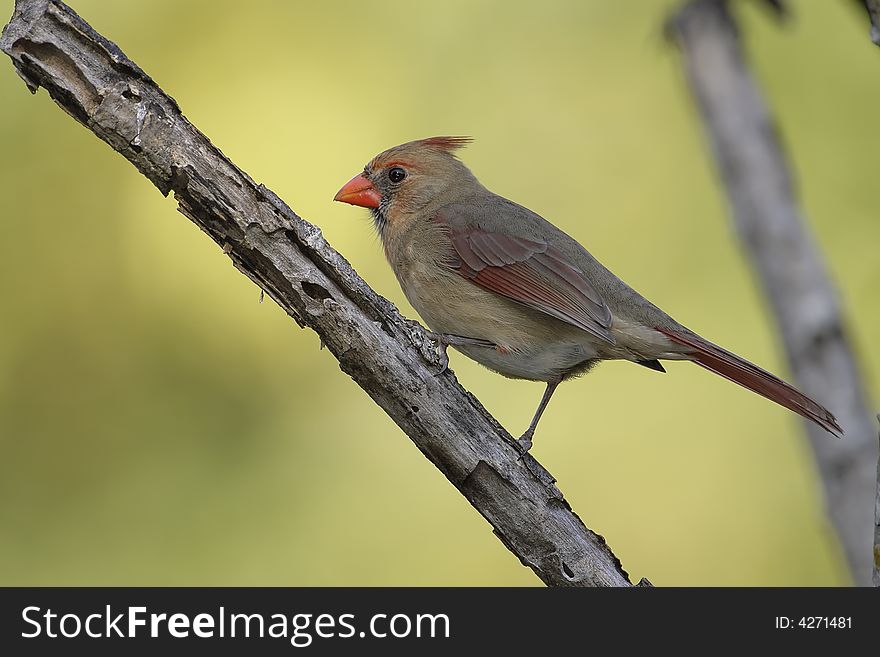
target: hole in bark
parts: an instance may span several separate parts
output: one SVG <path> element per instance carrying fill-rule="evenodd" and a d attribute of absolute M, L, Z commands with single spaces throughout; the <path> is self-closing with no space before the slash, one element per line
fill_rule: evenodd
<path fill-rule="evenodd" d="M 95 111 L 103 98 L 85 74 L 78 63 L 54 44 L 46 42 L 38 43 L 25 39 L 20 39 L 14 43 L 12 53 L 18 55 L 28 74 L 28 78 L 47 87 L 53 97 L 62 100 L 61 104 L 81 122 L 87 124 L 89 115 Z"/>
<path fill-rule="evenodd" d="M 170 187 L 177 193 L 185 193 L 190 181 L 190 177 L 186 166 L 182 167 L 171 165 L 171 176 Z"/>
<path fill-rule="evenodd" d="M 327 290 L 321 286 L 304 280 L 301 284 L 303 291 L 311 298 L 315 300 L 322 301 L 328 299 L 332 299 L 332 295 Z"/>
<path fill-rule="evenodd" d="M 574 574 L 572 570 L 568 567 L 566 563 L 562 562 L 562 571 L 565 577 L 569 579 L 573 579 L 574 578 Z"/>
<path fill-rule="evenodd" d="M 841 338 L 843 330 L 838 322 L 833 322 L 822 327 L 811 336 L 810 343 L 810 352 L 815 353 L 827 347 L 829 343 L 835 342 Z"/>

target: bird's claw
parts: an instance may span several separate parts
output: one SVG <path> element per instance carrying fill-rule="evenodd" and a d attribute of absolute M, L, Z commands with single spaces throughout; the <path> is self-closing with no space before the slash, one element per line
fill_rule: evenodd
<path fill-rule="evenodd" d="M 438 342 L 436 349 L 437 357 L 439 361 L 439 368 L 435 374 L 435 376 L 439 376 L 446 372 L 449 366 L 449 360 L 447 352 L 447 345 Z"/>
<path fill-rule="evenodd" d="M 516 440 L 516 446 L 520 453 L 518 460 L 521 460 L 526 453 L 528 453 L 532 446 L 532 434 L 528 432 Z"/>
<path fill-rule="evenodd" d="M 439 361 L 439 368 L 434 374 L 438 376 L 442 375 L 448 369 L 449 361 L 447 350 L 449 343 L 443 335 L 431 332 L 427 332 L 427 337 L 435 343 L 435 352 L 437 356 L 437 361 Z"/>
<path fill-rule="evenodd" d="M 443 374 L 448 368 L 449 362 L 447 352 L 448 346 L 476 346 L 494 348 L 498 347 L 493 343 L 485 339 L 467 337 L 449 334 L 442 334 L 431 332 L 427 332 L 427 337 L 438 345 L 436 349 L 441 366 L 436 375 Z"/>

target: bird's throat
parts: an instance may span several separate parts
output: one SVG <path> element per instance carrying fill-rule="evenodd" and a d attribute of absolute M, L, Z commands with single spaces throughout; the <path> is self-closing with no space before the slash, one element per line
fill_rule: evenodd
<path fill-rule="evenodd" d="M 387 225 L 387 220 L 385 212 L 384 204 L 380 204 L 379 208 L 371 208 L 371 213 L 376 227 L 381 237 L 384 236 L 384 232 Z"/>

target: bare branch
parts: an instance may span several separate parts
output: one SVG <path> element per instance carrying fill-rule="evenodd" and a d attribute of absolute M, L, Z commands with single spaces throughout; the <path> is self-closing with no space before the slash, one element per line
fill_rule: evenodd
<path fill-rule="evenodd" d="M 867 12 L 871 27 L 870 32 L 870 38 L 874 44 L 880 46 L 880 0 L 856 0 Z"/>
<path fill-rule="evenodd" d="M 843 441 L 834 441 L 818 427 L 806 426 L 823 479 L 829 513 L 836 527 L 856 584 L 867 584 L 870 567 L 870 512 L 875 486 L 876 441 L 857 366 L 846 334 L 838 297 L 796 201 L 788 168 L 766 105 L 747 67 L 737 34 L 737 28 L 724 0 L 696 0 L 687 4 L 670 22 L 670 31 L 680 47 L 692 91 L 696 98 L 730 202 L 734 224 L 768 298 L 782 336 L 791 369 L 800 388 L 828 407 L 837 416 L 846 434 Z"/>
<path fill-rule="evenodd" d="M 548 472 L 529 455 L 521 456 L 509 435 L 449 371 L 440 373 L 436 351 L 420 326 L 401 317 L 392 304 L 375 293 L 324 239 L 319 229 L 300 218 L 274 194 L 242 172 L 185 119 L 175 101 L 161 90 L 140 68 L 59 0 L 17 0 L 14 15 L 0 39 L 0 48 L 9 55 L 31 92 L 43 86 L 61 107 L 135 165 L 165 195 L 173 191 L 181 212 L 208 234 L 230 257 L 234 265 L 270 295 L 298 324 L 314 329 L 345 370 L 374 400 L 491 524 L 504 545 L 550 586 L 629 586 L 628 576 L 601 537 L 587 528 L 571 509 Z"/>
<path fill-rule="evenodd" d="M 878 458 L 874 513 L 874 534 L 873 557 L 873 585 L 880 588 L 880 460 Z M 880 414 L 878 414 L 877 419 L 880 423 Z"/>

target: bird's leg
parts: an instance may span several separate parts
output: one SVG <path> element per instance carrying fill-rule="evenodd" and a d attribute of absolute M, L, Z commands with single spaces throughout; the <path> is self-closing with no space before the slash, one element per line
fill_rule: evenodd
<path fill-rule="evenodd" d="M 533 418 L 526 432 L 518 439 L 517 443 L 523 453 L 527 452 L 532 446 L 532 439 L 537 425 L 555 390 L 561 381 L 561 379 L 557 379 L 548 382 L 541 400 Z"/>
<path fill-rule="evenodd" d="M 431 332 L 427 332 L 428 338 L 437 343 L 439 357 L 441 361 L 441 368 L 438 374 L 442 374 L 448 367 L 448 357 L 446 352 L 447 346 L 478 346 L 496 348 L 495 344 L 487 340 L 476 338 L 472 338 L 451 334 L 442 334 Z"/>

